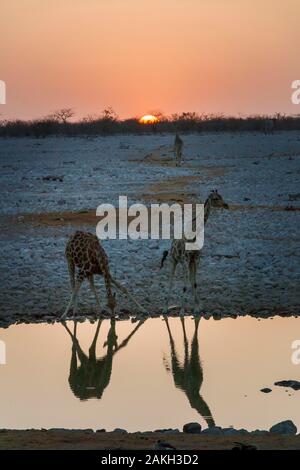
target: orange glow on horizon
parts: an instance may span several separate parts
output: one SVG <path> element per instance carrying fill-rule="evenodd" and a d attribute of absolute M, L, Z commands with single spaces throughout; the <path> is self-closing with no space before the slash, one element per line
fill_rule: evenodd
<path fill-rule="evenodd" d="M 142 124 L 153 124 L 158 122 L 159 120 L 156 116 L 149 114 L 150 115 L 145 115 L 140 118 L 139 121 Z"/>
<path fill-rule="evenodd" d="M 299 58 L 297 46 L 300 42 L 299 18 L 300 14 L 300 0 L 201 0 L 153 0 L 149 2 L 138 0 L 115 1 L 83 0 L 1 0 L 0 28 L 1 40 L 1 66 L 0 79 L 6 83 L 7 104 L 0 106 L 0 119 L 30 119 L 41 118 L 63 108 L 73 108 L 77 119 L 99 113 L 109 105 L 123 119 L 143 116 L 143 112 L 156 115 L 155 110 L 162 111 L 166 116 L 187 111 L 209 114 L 239 115 L 284 113 L 289 114 L 299 113 L 299 109 L 291 101 L 291 83 L 299 77 Z M 16 66 L 15 57 L 23 57 Z"/>

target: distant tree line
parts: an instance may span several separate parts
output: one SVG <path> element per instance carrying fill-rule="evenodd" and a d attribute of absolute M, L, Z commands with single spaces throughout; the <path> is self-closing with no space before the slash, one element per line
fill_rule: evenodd
<path fill-rule="evenodd" d="M 253 131 L 264 132 L 264 121 L 272 119 L 274 123 L 274 130 L 300 130 L 300 115 L 289 116 L 279 113 L 273 116 L 265 115 L 256 115 L 244 117 L 233 117 L 215 114 L 198 114 L 194 112 L 185 112 L 168 116 L 158 114 L 158 122 L 151 124 L 141 124 L 138 118 L 133 118 L 121 120 L 112 108 L 107 108 L 98 116 L 90 115 L 78 121 L 69 119 L 74 118 L 75 113 L 72 108 L 63 108 L 44 118 L 32 120 L 10 120 L 0 119 L 0 137 L 22 137 L 26 136 L 40 138 L 53 135 L 74 136 L 103 136 L 117 134 L 135 134 L 179 132 L 183 133 L 194 132 L 226 132 Z"/>

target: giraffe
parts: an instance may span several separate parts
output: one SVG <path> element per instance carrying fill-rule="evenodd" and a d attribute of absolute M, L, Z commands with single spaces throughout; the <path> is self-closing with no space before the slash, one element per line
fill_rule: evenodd
<path fill-rule="evenodd" d="M 185 327 L 184 318 L 180 319 L 182 324 L 184 353 L 183 363 L 181 365 L 178 355 L 167 317 L 164 318 L 167 328 L 169 338 L 171 355 L 171 360 L 170 365 L 165 361 L 165 366 L 168 371 L 171 369 L 175 385 L 178 388 L 185 393 L 192 408 L 196 409 L 199 414 L 204 418 L 207 423 L 208 427 L 213 427 L 215 423 L 210 410 L 205 401 L 200 394 L 200 390 L 203 382 L 203 371 L 201 361 L 199 355 L 198 330 L 200 317 L 194 318 L 194 334 L 190 346 L 189 346 Z"/>
<path fill-rule="evenodd" d="M 274 134 L 275 122 L 276 122 L 275 119 L 265 119 L 262 123 L 262 125 L 263 131 L 265 135 L 272 134 Z"/>
<path fill-rule="evenodd" d="M 177 265 L 180 263 L 183 269 L 184 281 L 183 293 L 180 312 L 181 316 L 184 312 L 184 307 L 187 299 L 186 298 L 188 278 L 190 282 L 194 299 L 194 303 L 193 310 L 194 312 L 199 310 L 199 302 L 197 294 L 197 270 L 200 259 L 200 250 L 186 250 L 185 248 L 186 238 L 174 239 L 172 242 L 171 249 L 168 251 L 164 251 L 160 267 L 162 268 L 165 260 L 170 251 L 171 262 L 171 268 L 169 278 L 169 283 L 166 303 L 164 313 L 168 313 L 169 300 L 172 289 L 174 277 Z M 204 206 L 204 224 L 206 224 L 212 207 L 229 209 L 229 206 L 225 202 L 217 190 L 212 190 L 206 200 Z"/>
<path fill-rule="evenodd" d="M 108 258 L 97 237 L 89 232 L 77 231 L 69 239 L 66 247 L 65 254 L 67 260 L 72 292 L 71 298 L 61 318 L 64 319 L 73 304 L 73 314 L 75 315 L 77 311 L 77 303 L 78 293 L 82 283 L 86 279 L 88 279 L 91 289 L 95 297 L 99 313 L 101 312 L 101 305 L 94 283 L 94 274 L 102 275 L 104 278 L 108 302 L 108 306 L 114 316 L 116 305 L 115 296 L 112 291 L 112 284 L 125 295 L 133 301 L 140 311 L 145 312 L 145 310 L 128 291 L 128 290 L 110 275 Z M 78 272 L 75 278 L 75 270 L 77 266 Z"/>
<path fill-rule="evenodd" d="M 174 144 L 174 155 L 176 163 L 176 166 L 180 166 L 181 165 L 182 157 L 182 153 L 183 141 L 178 134 L 177 132 L 176 134 Z"/>
<path fill-rule="evenodd" d="M 72 343 L 72 351 L 69 376 L 69 384 L 71 389 L 75 396 L 81 400 L 86 400 L 92 398 L 101 399 L 104 391 L 109 384 L 112 372 L 113 358 L 117 352 L 126 347 L 131 338 L 143 324 L 146 320 L 140 320 L 136 326 L 126 338 L 118 345 L 117 341 L 116 326 L 116 321 L 112 318 L 110 321 L 110 327 L 107 336 L 107 341 L 103 344 L 107 349 L 103 357 L 99 358 L 96 357 L 96 348 L 102 321 L 100 318 L 98 322 L 93 340 L 89 349 L 88 355 L 84 353 L 77 338 L 77 321 L 74 321 L 73 334 L 64 321 L 62 324 L 70 336 Z"/>

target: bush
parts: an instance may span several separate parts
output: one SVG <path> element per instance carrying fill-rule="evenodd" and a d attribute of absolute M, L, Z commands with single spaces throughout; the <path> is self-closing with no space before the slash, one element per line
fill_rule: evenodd
<path fill-rule="evenodd" d="M 264 128 L 264 123 L 266 119 L 274 119 L 275 129 L 280 131 L 289 130 L 300 130 L 300 116 L 288 116 L 277 114 L 275 116 L 257 115 L 245 117 L 237 117 L 218 115 L 199 115 L 194 112 L 184 112 L 180 114 L 175 114 L 169 117 L 161 115 L 159 121 L 154 124 L 141 124 L 137 118 L 120 120 L 111 108 L 105 109 L 99 117 L 95 116 L 89 116 L 79 121 L 70 122 L 66 120 L 74 114 L 70 108 L 63 110 L 66 114 L 62 115 L 58 111 L 51 116 L 38 120 L 25 121 L 19 120 L 6 120 L 0 121 L 0 137 L 20 137 L 29 136 L 39 138 L 53 135 L 76 136 L 91 136 L 121 134 L 141 134 L 157 132 L 161 133 L 170 132 L 179 132 L 183 133 L 194 132 L 241 132 L 245 131 L 256 132 L 261 132 Z"/>

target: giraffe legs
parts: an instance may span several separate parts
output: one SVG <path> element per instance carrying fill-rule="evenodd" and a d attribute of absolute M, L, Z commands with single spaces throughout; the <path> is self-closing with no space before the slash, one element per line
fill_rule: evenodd
<path fill-rule="evenodd" d="M 193 313 L 198 314 L 200 309 L 198 296 L 197 293 L 197 265 L 194 259 L 189 265 L 189 274 L 190 282 L 192 290 L 194 301 L 193 309 Z"/>
<path fill-rule="evenodd" d="M 182 153 L 181 148 L 178 152 L 178 166 L 181 166 L 182 160 Z"/>
<path fill-rule="evenodd" d="M 167 314 L 168 312 L 169 303 L 170 295 L 172 290 L 174 277 L 177 265 L 177 263 L 173 258 L 171 261 L 171 269 L 169 277 L 169 283 L 167 297 L 165 306 L 164 310 L 164 314 Z"/>
<path fill-rule="evenodd" d="M 101 305 L 99 297 L 97 291 L 95 287 L 94 281 L 94 277 L 92 276 L 91 275 L 88 279 L 90 284 L 90 287 L 92 291 L 94 294 L 96 301 L 99 314 L 101 313 L 102 309 L 101 310 Z"/>
<path fill-rule="evenodd" d="M 174 149 L 174 155 L 175 165 L 178 166 L 177 151 L 175 147 Z"/>
<path fill-rule="evenodd" d="M 98 322 L 94 337 L 91 345 L 89 349 L 89 359 L 96 361 L 96 350 L 97 342 L 100 330 L 101 324 L 102 324 L 102 320 L 98 320 Z"/>
<path fill-rule="evenodd" d="M 75 286 L 74 307 L 73 305 L 73 314 L 74 316 L 77 312 L 77 310 L 78 296 L 79 290 L 83 282 L 84 278 L 84 276 L 80 273 L 79 273 L 76 279 Z"/>
<path fill-rule="evenodd" d="M 179 148 L 176 146 L 174 150 L 175 164 L 176 166 L 180 166 L 181 164 L 182 156 L 182 152 L 181 148 Z"/>
<path fill-rule="evenodd" d="M 188 274 L 187 267 L 185 262 L 182 263 L 183 271 L 183 280 L 184 284 L 183 289 L 183 293 L 181 302 L 181 306 L 180 310 L 179 315 L 182 316 L 184 315 L 185 309 L 187 302 L 187 292 L 188 278 Z"/>
<path fill-rule="evenodd" d="M 177 148 L 175 151 L 175 156 L 176 166 L 180 166 L 181 164 L 182 154 L 181 150 Z"/>
<path fill-rule="evenodd" d="M 72 293 L 71 298 L 61 318 L 62 319 L 66 318 L 68 312 L 72 305 L 73 305 L 73 315 L 75 315 L 77 311 L 77 305 L 78 293 L 82 283 L 84 279 L 83 273 L 79 273 L 76 278 L 75 285 L 73 289 L 72 288 Z"/>
<path fill-rule="evenodd" d="M 180 318 L 181 322 L 182 328 L 185 345 L 187 342 L 187 337 L 185 325 L 185 321 L 184 317 L 182 317 Z"/>
<path fill-rule="evenodd" d="M 75 266 L 72 260 L 68 257 L 67 259 L 68 269 L 70 279 L 71 289 L 74 290 L 75 286 Z"/>

